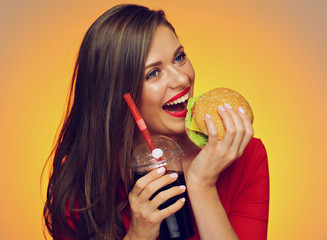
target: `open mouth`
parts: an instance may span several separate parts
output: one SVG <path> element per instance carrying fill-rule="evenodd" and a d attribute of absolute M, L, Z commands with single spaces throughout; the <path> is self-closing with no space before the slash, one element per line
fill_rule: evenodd
<path fill-rule="evenodd" d="M 185 117 L 187 112 L 187 105 L 189 97 L 189 92 L 186 93 L 186 94 L 182 96 L 175 100 L 168 102 L 167 103 L 163 105 L 162 109 L 167 113 L 175 117 Z"/>

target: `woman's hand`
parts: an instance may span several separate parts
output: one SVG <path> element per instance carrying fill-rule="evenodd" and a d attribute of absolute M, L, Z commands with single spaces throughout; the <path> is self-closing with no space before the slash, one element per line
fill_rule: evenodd
<path fill-rule="evenodd" d="M 162 203 L 171 198 L 184 192 L 186 188 L 177 186 L 161 192 L 155 196 L 152 200 L 150 200 L 151 196 L 158 190 L 167 185 L 173 182 L 178 178 L 176 173 L 164 175 L 165 171 L 164 167 L 152 171 L 146 175 L 137 180 L 132 190 L 129 195 L 129 200 L 131 211 L 131 223 L 127 234 L 126 239 L 134 239 L 141 240 L 146 239 L 153 240 L 157 238 L 159 234 L 160 225 L 163 219 L 181 209 L 185 201 L 184 199 L 180 199 L 165 209 L 159 210 L 158 208 Z"/>
<path fill-rule="evenodd" d="M 208 129 L 208 142 L 192 162 L 187 171 L 187 182 L 193 184 L 194 183 L 212 187 L 215 185 L 220 173 L 236 159 L 242 155 L 245 148 L 253 136 L 253 130 L 252 125 L 247 114 L 245 113 L 243 108 L 239 108 L 239 111 L 234 110 L 226 103 L 225 107 L 219 106 L 218 113 L 222 119 L 226 130 L 223 140 L 217 140 L 217 130 L 213 121 L 208 114 L 205 118 L 206 125 Z"/>

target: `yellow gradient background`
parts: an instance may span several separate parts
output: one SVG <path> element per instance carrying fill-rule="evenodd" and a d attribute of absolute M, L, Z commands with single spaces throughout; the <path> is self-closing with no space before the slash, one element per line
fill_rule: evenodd
<path fill-rule="evenodd" d="M 196 71 L 196 94 L 220 86 L 232 88 L 240 92 L 251 104 L 255 117 L 254 124 L 255 136 L 262 139 L 268 151 L 270 169 L 271 195 L 268 240 L 308 239 L 327 239 L 327 194 L 326 190 L 327 176 L 327 147 L 326 143 L 327 127 L 327 81 L 327 0 L 274 0 L 233 1 L 211 0 L 193 1 L 185 0 L 145 1 L 130 1 L 145 4 L 152 8 L 163 8 L 176 30 Z M 77 1 L 5 0 L 0 3 L 0 149 L 0 239 L 42 239 L 42 212 L 47 181 L 47 174 L 40 188 L 40 177 L 42 168 L 50 152 L 54 137 L 65 107 L 67 92 L 77 51 L 84 34 L 93 21 L 105 11 L 114 5 L 126 1 Z"/>

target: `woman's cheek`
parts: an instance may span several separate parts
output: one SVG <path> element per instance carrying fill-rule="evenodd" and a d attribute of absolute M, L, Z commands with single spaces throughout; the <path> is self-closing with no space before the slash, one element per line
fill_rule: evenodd
<path fill-rule="evenodd" d="M 189 78 L 192 83 L 194 83 L 195 76 L 195 72 L 193 67 L 190 61 L 188 61 L 186 65 L 187 70 L 186 70 L 188 74 Z"/>

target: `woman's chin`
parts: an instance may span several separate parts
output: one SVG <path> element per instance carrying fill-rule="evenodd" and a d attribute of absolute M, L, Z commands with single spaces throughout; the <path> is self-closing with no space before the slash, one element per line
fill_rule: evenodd
<path fill-rule="evenodd" d="M 170 136 L 171 135 L 179 135 L 186 134 L 185 132 L 185 128 L 184 124 L 181 126 L 179 126 L 171 130 Z"/>

